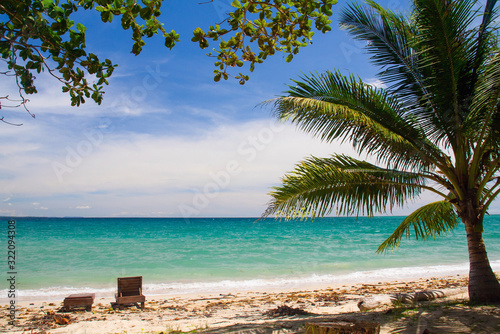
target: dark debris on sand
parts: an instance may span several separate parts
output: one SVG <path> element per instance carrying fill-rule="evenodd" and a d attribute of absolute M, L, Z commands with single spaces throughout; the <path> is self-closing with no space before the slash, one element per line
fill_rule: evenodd
<path fill-rule="evenodd" d="M 287 316 L 304 315 L 308 315 L 308 312 L 307 312 L 302 309 L 298 308 L 294 308 L 284 305 L 285 306 L 280 306 L 274 309 L 272 309 L 264 313 L 265 316 L 274 317 Z"/>
<path fill-rule="evenodd" d="M 48 311 L 41 314 L 36 314 L 31 316 L 27 322 L 20 326 L 24 331 L 28 331 L 31 333 L 37 333 L 41 334 L 50 333 L 50 329 L 55 329 L 61 326 L 65 326 L 76 320 L 66 314 L 64 315 L 57 314 L 53 311 Z"/>

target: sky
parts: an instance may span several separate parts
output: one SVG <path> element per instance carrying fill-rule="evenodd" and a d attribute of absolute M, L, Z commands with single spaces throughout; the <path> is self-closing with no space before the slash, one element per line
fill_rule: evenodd
<path fill-rule="evenodd" d="M 273 117 L 271 108 L 260 103 L 281 96 L 293 79 L 297 79 L 303 74 L 337 69 L 346 74 L 353 73 L 376 86 L 384 86 L 375 76 L 377 69 L 369 63 L 361 42 L 355 41 L 338 28 L 336 17 L 345 2 L 334 5 L 333 30 L 326 34 L 316 33 L 312 45 L 303 48 L 290 64 L 279 53 L 256 67 L 247 83 L 241 87 L 236 80 L 213 82 L 213 60 L 191 40 L 192 32 L 198 26 L 204 29 L 225 19 L 224 13 L 230 11 L 230 0 L 217 0 L 210 2 L 172 0 L 163 2 L 161 18 L 167 31 L 174 29 L 180 34 L 181 42 L 171 50 L 165 48 L 161 37 L 150 38 L 139 57 L 130 53 L 132 44 L 130 31 L 123 31 L 118 23 L 103 24 L 96 12 L 78 12 L 78 18 L 87 25 L 87 50 L 119 64 L 105 89 L 104 101 L 100 106 L 90 101 L 79 107 L 71 107 L 68 94 L 62 93 L 57 81 L 45 73 L 37 77 L 38 94 L 29 96 L 29 109 L 37 118 L 33 118 L 21 108 L 4 108 L 0 110 L 7 121 L 24 124 L 20 127 L 0 124 L 0 214 L 4 216 L 153 217 L 260 217 L 270 200 L 269 191 L 301 160 L 312 155 L 322 157 L 335 153 L 354 154 L 348 143 L 326 144 L 286 123 L 280 123 Z M 393 215 L 403 215 L 435 198 L 425 194 L 404 207 L 393 211 Z M 408 1 L 380 1 L 382 5 L 397 11 L 407 9 Z M 0 90 L 15 98 L 16 88 L 13 82 L 2 78 Z M 498 200 L 492 208 L 491 213 L 500 213 Z"/>

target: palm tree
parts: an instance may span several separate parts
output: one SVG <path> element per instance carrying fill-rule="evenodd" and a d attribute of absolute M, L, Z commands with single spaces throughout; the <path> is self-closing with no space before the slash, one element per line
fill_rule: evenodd
<path fill-rule="evenodd" d="M 496 31 L 493 26 L 496 1 L 487 1 L 484 11 L 477 8 L 477 3 L 469 0 L 414 0 L 411 15 L 406 16 L 389 11 L 370 0 L 366 5 L 352 4 L 341 13 L 340 24 L 354 37 L 365 42 L 373 63 L 381 68 L 378 77 L 389 87 L 376 88 L 351 75 L 345 76 L 337 71 L 300 77 L 285 95 L 270 102 L 278 119 L 289 120 L 328 143 L 338 139 L 350 142 L 358 153 L 373 157 L 376 164 L 339 154 L 326 158 L 312 157 L 298 164 L 271 193 L 272 199 L 264 215 L 290 218 L 321 217 L 331 213 L 365 215 L 388 212 L 426 191 L 439 195 L 440 200 L 423 206 L 409 215 L 379 248 L 379 252 L 398 246 L 403 236 L 410 236 L 411 232 L 423 239 L 446 233 L 462 222 L 466 231 L 470 264 L 469 281 L 469 297 L 471 302 L 500 302 L 500 285 L 489 263 L 483 239 L 483 219 L 490 205 L 500 192 L 500 56 Z"/>

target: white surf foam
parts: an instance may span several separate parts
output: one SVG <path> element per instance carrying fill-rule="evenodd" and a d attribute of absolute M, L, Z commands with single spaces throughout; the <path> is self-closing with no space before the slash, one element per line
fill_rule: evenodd
<path fill-rule="evenodd" d="M 224 293 L 233 293 L 241 291 L 263 291 L 290 290 L 318 286 L 339 285 L 413 279 L 449 276 L 468 273 L 469 267 L 468 262 L 463 264 L 410 267 L 388 268 L 369 271 L 360 271 L 339 275 L 332 274 L 312 275 L 301 277 L 284 277 L 265 279 L 233 280 L 228 280 L 197 282 L 172 282 L 144 284 L 144 295 L 151 295 L 211 294 Z M 65 287 L 50 287 L 38 289 L 24 289 L 16 291 L 16 296 L 20 301 L 35 300 L 63 300 L 66 295 L 77 293 L 96 293 L 96 297 L 113 297 L 116 291 L 114 287 Z M 500 271 L 500 260 L 490 262 L 493 270 Z M 5 302 L 9 291 L 5 289 L 0 292 L 3 297 L 0 301 Z"/>

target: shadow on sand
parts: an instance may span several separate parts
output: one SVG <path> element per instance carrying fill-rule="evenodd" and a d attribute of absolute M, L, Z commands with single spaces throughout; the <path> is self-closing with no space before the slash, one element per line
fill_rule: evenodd
<path fill-rule="evenodd" d="M 341 320 L 350 320 L 376 322 L 381 325 L 381 333 L 421 334 L 450 333 L 466 333 L 483 334 L 500 333 L 500 309 L 496 306 L 484 306 L 471 308 L 463 305 L 455 305 L 435 304 L 422 307 L 417 306 L 412 308 L 400 307 L 382 311 L 359 312 L 347 313 L 329 316 L 315 314 L 287 317 L 272 318 L 263 316 L 261 323 L 243 323 L 215 329 L 206 329 L 201 333 L 222 334 L 276 334 L 305 333 L 305 323 Z"/>

